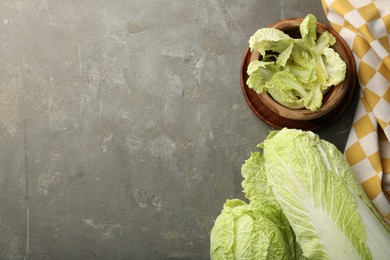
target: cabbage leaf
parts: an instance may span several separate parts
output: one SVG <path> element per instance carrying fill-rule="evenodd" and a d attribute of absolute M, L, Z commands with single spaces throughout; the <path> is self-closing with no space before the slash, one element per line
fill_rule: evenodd
<path fill-rule="evenodd" d="M 259 94 L 266 92 L 270 94 L 275 101 L 287 107 L 294 109 L 306 108 L 312 111 L 318 110 L 322 106 L 323 95 L 330 87 L 335 86 L 345 79 L 346 71 L 346 64 L 340 57 L 331 47 L 336 41 L 335 37 L 326 30 L 317 37 L 316 27 L 317 19 L 312 14 L 308 14 L 299 26 L 301 38 L 293 39 L 287 34 L 275 28 L 263 28 L 258 30 L 249 38 L 249 46 L 252 51 L 258 51 L 261 56 L 261 61 L 257 60 L 251 61 L 247 69 L 248 78 L 246 82 L 249 88 L 253 89 Z M 281 80 L 280 75 L 286 76 Z"/>
<path fill-rule="evenodd" d="M 365 243 L 365 236 L 364 227 L 357 212 L 357 206 L 353 195 L 342 181 L 340 177 L 332 173 L 324 157 L 327 156 L 325 146 L 314 134 L 309 134 L 298 131 L 289 131 L 285 130 L 264 141 L 263 145 L 266 171 L 268 180 L 274 195 L 279 202 L 290 223 L 293 227 L 299 243 L 302 247 L 305 256 L 310 259 L 349 259 L 370 258 L 370 253 Z M 289 140 L 288 145 L 285 140 Z"/>

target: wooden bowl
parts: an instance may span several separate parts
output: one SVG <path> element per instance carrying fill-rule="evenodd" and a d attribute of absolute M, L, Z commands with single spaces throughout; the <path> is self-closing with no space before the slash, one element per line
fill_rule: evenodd
<path fill-rule="evenodd" d="M 279 129 L 284 127 L 295 128 L 299 128 L 305 130 L 313 130 L 321 128 L 331 123 L 344 113 L 350 103 L 353 97 L 356 87 L 356 72 L 354 59 L 350 49 L 344 40 L 331 28 L 317 21 L 317 34 L 319 35 L 326 30 L 336 38 L 336 42 L 332 47 L 346 63 L 346 75 L 345 80 L 336 86 L 332 86 L 324 95 L 322 105 L 319 109 L 313 112 L 307 109 L 290 109 L 278 103 L 267 93 L 258 94 L 247 86 L 246 82 L 248 78 L 247 72 L 247 67 L 252 60 L 261 58 L 257 51 L 251 52 L 249 48 L 246 49 L 241 66 L 241 85 L 246 101 L 257 116 L 268 124 Z M 288 34 L 293 38 L 300 37 L 299 26 L 304 18 L 291 18 L 285 19 L 270 25 L 268 27 L 281 30 Z"/>

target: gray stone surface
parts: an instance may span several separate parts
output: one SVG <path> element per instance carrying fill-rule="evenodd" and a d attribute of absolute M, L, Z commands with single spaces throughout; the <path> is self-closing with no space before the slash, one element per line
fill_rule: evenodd
<path fill-rule="evenodd" d="M 319 1 L 305 0 L 196 0 L 192 1 L 174 0 L 113 1 L 91 0 L 15 0 L 0 2 L 0 259 L 209 259 L 209 232 L 226 198 L 242 198 L 240 168 L 243 162 L 272 129 L 254 115 L 243 98 L 239 81 L 240 63 L 250 35 L 258 29 L 282 18 L 315 14 L 320 21 L 327 23 Z M 341 119 L 317 133 L 343 149 L 353 115 L 353 106 Z"/>

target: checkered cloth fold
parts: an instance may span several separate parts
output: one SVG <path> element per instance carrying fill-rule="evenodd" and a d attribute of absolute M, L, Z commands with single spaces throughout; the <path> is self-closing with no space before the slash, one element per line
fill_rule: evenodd
<path fill-rule="evenodd" d="M 390 222 L 390 103 L 390 54 L 390 0 L 371 1 L 367 0 L 321 0 L 326 15 L 331 25 L 345 40 L 351 49 L 355 59 L 360 87 L 360 95 L 353 123 L 345 149 L 345 154 L 352 168 L 362 185 L 364 190 L 375 206 L 389 224 Z"/>

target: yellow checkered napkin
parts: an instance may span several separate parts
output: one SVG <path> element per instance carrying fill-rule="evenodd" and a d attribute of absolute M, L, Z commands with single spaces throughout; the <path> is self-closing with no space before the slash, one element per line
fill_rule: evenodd
<path fill-rule="evenodd" d="M 358 103 L 353 125 L 349 135 L 345 150 L 345 154 L 352 168 L 368 196 L 389 224 L 390 221 L 390 99 L 390 0 L 371 1 L 367 0 L 321 0 L 326 15 L 333 28 L 341 35 L 348 44 L 352 51 L 356 62 L 358 79 L 360 86 L 360 98 Z"/>

